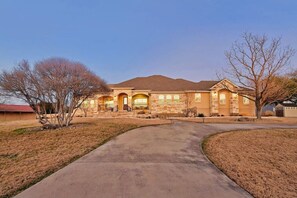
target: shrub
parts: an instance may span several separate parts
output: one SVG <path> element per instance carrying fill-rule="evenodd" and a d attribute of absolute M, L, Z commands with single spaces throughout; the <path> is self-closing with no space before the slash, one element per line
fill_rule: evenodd
<path fill-rule="evenodd" d="M 145 114 L 145 111 L 143 110 L 138 112 L 136 113 L 138 114 Z"/>
<path fill-rule="evenodd" d="M 188 108 L 183 110 L 184 116 L 189 117 L 196 117 L 197 115 L 197 108 L 195 107 L 191 108 Z"/>
<path fill-rule="evenodd" d="M 205 117 L 203 113 L 198 113 L 198 116 L 196 117 Z"/>
<path fill-rule="evenodd" d="M 272 111 L 268 110 L 264 112 L 263 111 L 263 116 L 274 116 L 276 114 Z"/>

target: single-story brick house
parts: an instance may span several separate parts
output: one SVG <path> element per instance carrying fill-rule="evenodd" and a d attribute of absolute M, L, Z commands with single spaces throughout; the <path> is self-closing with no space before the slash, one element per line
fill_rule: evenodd
<path fill-rule="evenodd" d="M 26 105 L 16 105 L 4 104 L 0 104 L 0 121 L 17 120 L 22 120 L 35 119 L 36 117 L 36 116 L 33 110 L 30 106 Z"/>
<path fill-rule="evenodd" d="M 89 112 L 93 114 L 98 114 L 109 111 L 112 112 L 131 112 L 144 111 L 153 114 L 181 114 L 187 109 L 192 108 L 196 108 L 198 113 L 208 116 L 214 116 L 219 115 L 228 116 L 236 115 L 255 116 L 255 107 L 254 102 L 238 94 L 247 90 L 238 86 L 226 79 L 219 81 L 206 81 L 194 82 L 183 79 L 175 79 L 160 75 L 155 75 L 151 76 L 134 78 L 117 84 L 111 84 L 109 85 L 111 92 L 104 94 L 99 94 L 85 102 L 83 106 L 87 107 Z"/>

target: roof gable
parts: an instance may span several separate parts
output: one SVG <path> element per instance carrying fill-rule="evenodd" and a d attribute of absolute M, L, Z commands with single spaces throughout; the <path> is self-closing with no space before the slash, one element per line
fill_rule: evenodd
<path fill-rule="evenodd" d="M 227 89 L 232 90 L 240 88 L 235 84 L 229 80 L 227 79 L 222 79 L 224 80 L 216 81 L 218 82 L 214 84 L 210 89 Z"/>

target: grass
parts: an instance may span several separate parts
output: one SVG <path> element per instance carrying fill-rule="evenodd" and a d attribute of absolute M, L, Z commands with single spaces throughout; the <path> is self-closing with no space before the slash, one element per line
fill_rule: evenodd
<path fill-rule="evenodd" d="M 244 123 L 248 123 L 267 124 L 281 124 L 296 125 L 297 123 L 297 119 L 295 118 L 275 117 L 262 117 L 262 119 L 258 120 L 256 118 L 252 117 L 245 117 L 246 119 L 241 120 L 237 120 L 241 117 L 237 116 L 227 116 L 223 117 L 194 117 L 196 118 L 189 117 L 185 117 L 171 118 L 173 119 L 187 121 L 201 123 L 228 123 L 226 124 L 233 123 L 237 123 L 239 124 Z"/>
<path fill-rule="evenodd" d="M 297 197 L 297 129 L 262 129 L 260 130 L 234 131 L 212 135 L 205 140 L 202 145 L 205 153 L 212 162 L 227 175 L 238 184 L 249 192 L 255 197 Z"/>
<path fill-rule="evenodd" d="M 114 137 L 124 132 L 138 127 L 151 125 L 168 123 L 170 121 L 163 120 L 121 119 L 107 119 L 85 118 L 76 118 L 73 125 L 65 128 L 53 130 L 42 130 L 36 120 L 26 121 L 22 121 L 0 122 L 0 197 L 10 197 L 30 186 L 63 167 L 78 158 L 89 152 Z"/>

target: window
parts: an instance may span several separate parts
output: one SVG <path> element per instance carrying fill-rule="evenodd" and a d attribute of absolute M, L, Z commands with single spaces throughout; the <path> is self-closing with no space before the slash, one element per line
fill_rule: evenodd
<path fill-rule="evenodd" d="M 174 97 L 174 102 L 179 102 L 180 98 L 180 96 L 178 95 L 174 95 L 173 99 Z"/>
<path fill-rule="evenodd" d="M 93 108 L 94 108 L 95 101 L 94 100 L 90 100 L 90 107 Z"/>
<path fill-rule="evenodd" d="M 126 105 L 128 104 L 128 99 L 129 98 L 125 97 L 123 99 L 123 104 Z"/>
<path fill-rule="evenodd" d="M 162 104 L 164 103 L 164 95 L 159 95 L 158 98 L 159 103 Z"/>
<path fill-rule="evenodd" d="M 134 107 L 147 107 L 148 102 L 147 98 L 138 98 L 134 100 Z"/>
<path fill-rule="evenodd" d="M 195 101 L 197 102 L 201 102 L 201 93 L 195 93 Z"/>
<path fill-rule="evenodd" d="M 220 95 L 220 104 L 226 104 L 226 95 L 222 93 Z"/>
<path fill-rule="evenodd" d="M 167 103 L 171 103 L 172 99 L 172 96 L 170 95 L 166 95 L 166 101 Z"/>
<path fill-rule="evenodd" d="M 244 105 L 248 105 L 249 103 L 249 99 L 244 96 L 243 97 L 243 103 Z"/>
<path fill-rule="evenodd" d="M 87 100 L 83 102 L 82 107 L 84 108 L 88 108 L 89 106 L 89 100 L 88 102 Z"/>
<path fill-rule="evenodd" d="M 114 106 L 114 102 L 112 98 L 106 98 L 104 102 L 105 108 L 113 108 Z"/>

